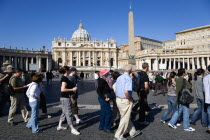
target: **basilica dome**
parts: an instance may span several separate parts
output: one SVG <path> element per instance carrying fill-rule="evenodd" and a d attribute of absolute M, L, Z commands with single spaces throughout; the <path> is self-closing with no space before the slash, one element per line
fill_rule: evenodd
<path fill-rule="evenodd" d="M 86 30 L 84 28 L 81 22 L 79 25 L 79 27 L 73 34 L 71 40 L 74 41 L 90 41 L 90 36 Z"/>

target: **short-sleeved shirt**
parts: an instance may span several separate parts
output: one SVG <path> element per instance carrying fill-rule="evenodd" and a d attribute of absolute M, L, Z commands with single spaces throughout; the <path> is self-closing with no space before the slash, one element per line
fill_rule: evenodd
<path fill-rule="evenodd" d="M 130 95 L 131 98 L 132 96 L 132 80 L 128 73 L 125 73 L 120 76 L 118 78 L 116 82 L 116 96 L 117 96 L 121 98 L 126 98 L 125 93 L 123 92 L 128 91 Z"/>
<path fill-rule="evenodd" d="M 138 74 L 140 74 L 140 81 L 141 85 L 140 83 L 141 89 L 145 89 L 145 82 L 149 82 L 149 78 L 146 72 L 142 71 Z"/>
<path fill-rule="evenodd" d="M 65 82 L 67 85 L 67 87 L 65 88 L 70 89 L 74 88 L 74 83 L 69 80 L 66 76 L 62 76 L 61 79 L 60 83 L 62 84 L 62 82 Z M 61 97 L 64 98 L 69 98 L 69 95 L 71 95 L 75 93 L 72 91 L 68 92 L 61 92 Z"/>
<path fill-rule="evenodd" d="M 12 87 L 23 87 L 25 85 L 22 79 L 21 78 L 21 77 L 12 76 L 10 80 L 10 83 Z M 23 89 L 22 90 L 18 90 L 14 92 L 16 93 L 23 93 L 26 91 Z"/>

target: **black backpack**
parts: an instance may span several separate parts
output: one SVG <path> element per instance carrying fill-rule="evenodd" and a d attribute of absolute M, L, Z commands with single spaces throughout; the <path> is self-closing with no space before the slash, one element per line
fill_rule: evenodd
<path fill-rule="evenodd" d="M 133 91 L 138 92 L 140 91 L 141 83 L 141 77 L 140 72 L 138 72 L 136 78 L 135 76 L 132 80 L 133 84 Z"/>
<path fill-rule="evenodd" d="M 179 96 L 178 99 L 179 104 L 186 105 L 187 105 L 193 102 L 194 98 L 191 94 L 189 90 L 187 89 L 186 88 L 186 81 L 187 80 L 183 79 L 183 84 L 182 88 L 179 93 L 178 96 Z"/>

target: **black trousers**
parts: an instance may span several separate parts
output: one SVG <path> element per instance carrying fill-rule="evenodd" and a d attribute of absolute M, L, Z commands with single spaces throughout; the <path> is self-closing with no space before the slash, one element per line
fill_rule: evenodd
<path fill-rule="evenodd" d="M 42 113 L 47 113 L 46 100 L 45 96 L 43 92 L 41 92 L 40 97 L 40 109 L 42 109 Z"/>
<path fill-rule="evenodd" d="M 139 119 L 137 119 L 141 122 L 145 121 L 145 111 L 146 111 L 150 110 L 147 108 L 149 108 L 147 100 L 147 94 L 145 90 L 142 90 L 138 93 L 137 93 L 139 97 L 139 99 L 138 103 L 134 106 L 132 110 L 135 112 L 138 108 L 139 107 L 140 107 L 139 112 Z"/>
<path fill-rule="evenodd" d="M 2 94 L 2 96 L 0 102 L 0 114 L 4 114 L 3 111 L 7 102 L 11 103 L 10 102 L 10 96 L 5 94 Z"/>

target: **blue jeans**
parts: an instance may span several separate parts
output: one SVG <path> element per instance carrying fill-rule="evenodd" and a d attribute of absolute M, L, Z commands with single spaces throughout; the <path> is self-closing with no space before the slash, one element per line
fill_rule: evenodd
<path fill-rule="evenodd" d="M 191 118 L 191 122 L 195 123 L 197 118 L 200 113 L 201 113 L 202 117 L 201 118 L 201 122 L 202 126 L 206 127 L 207 125 L 207 114 L 204 110 L 204 101 L 205 100 L 196 98 L 198 107 L 194 113 Z"/>
<path fill-rule="evenodd" d="M 173 125 L 175 125 L 175 124 L 179 118 L 183 111 L 183 128 L 185 129 L 189 129 L 190 125 L 189 117 L 190 113 L 189 114 L 190 108 L 189 110 L 189 105 L 183 105 L 179 104 L 178 107 L 178 108 L 174 114 L 173 115 L 169 123 Z"/>
<path fill-rule="evenodd" d="M 210 128 L 210 103 L 207 107 L 208 120 L 208 128 Z"/>
<path fill-rule="evenodd" d="M 166 120 L 168 115 L 172 112 L 172 113 L 171 117 L 177 109 L 177 97 L 169 96 L 167 96 L 168 108 L 168 109 L 164 114 L 161 119 L 161 120 L 165 121 Z"/>
<path fill-rule="evenodd" d="M 26 126 L 28 128 L 32 128 L 32 133 L 37 133 L 38 131 L 38 123 L 39 109 L 39 105 L 40 103 L 36 101 L 32 102 L 29 102 L 29 104 L 31 108 L 31 117 L 28 122 Z"/>
<path fill-rule="evenodd" d="M 105 100 L 100 97 L 98 97 L 99 102 L 101 107 L 100 116 L 100 122 L 99 129 L 110 130 L 112 121 L 112 112 L 111 108 L 110 103 L 105 101 Z"/>

